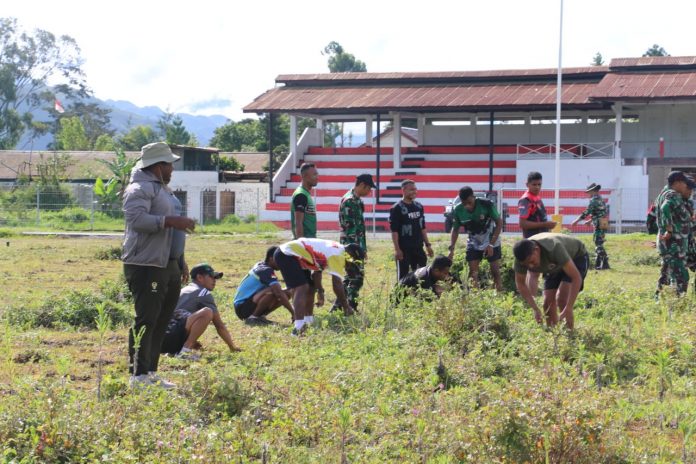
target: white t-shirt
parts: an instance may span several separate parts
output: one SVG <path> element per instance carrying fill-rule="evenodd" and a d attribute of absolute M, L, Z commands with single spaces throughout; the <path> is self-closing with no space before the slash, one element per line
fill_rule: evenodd
<path fill-rule="evenodd" d="M 346 254 L 344 246 L 335 241 L 313 238 L 301 238 L 279 245 L 283 254 L 298 257 L 302 269 L 325 271 L 340 278 L 345 274 L 345 268 Z"/>

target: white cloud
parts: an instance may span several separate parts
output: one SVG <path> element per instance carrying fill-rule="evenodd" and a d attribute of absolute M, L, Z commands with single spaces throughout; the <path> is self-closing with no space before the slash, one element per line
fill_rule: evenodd
<path fill-rule="evenodd" d="M 365 0 L 333 3 L 316 1 L 294 2 L 134 1 L 106 2 L 37 0 L 29 2 L 13 2 L 3 5 L 3 15 L 17 17 L 24 28 L 40 28 L 74 37 L 82 49 L 88 81 L 98 98 L 128 100 L 140 106 L 155 105 L 175 111 L 197 111 L 202 114 L 221 113 L 235 120 L 245 116 L 240 109 L 270 87 L 278 74 L 326 72 L 326 58 L 319 53 L 333 39 L 368 65 L 368 71 L 427 71 L 551 67 L 557 66 L 559 0 L 428 1 L 375 2 Z M 657 3 L 644 0 L 565 0 L 564 66 L 586 66 L 598 50 L 608 60 L 613 57 L 638 56 L 655 42 L 674 55 L 696 55 L 694 29 L 690 23 L 696 8 L 691 2 L 672 0 Z M 200 102 L 225 99 L 231 102 L 226 108 L 203 108 Z"/>

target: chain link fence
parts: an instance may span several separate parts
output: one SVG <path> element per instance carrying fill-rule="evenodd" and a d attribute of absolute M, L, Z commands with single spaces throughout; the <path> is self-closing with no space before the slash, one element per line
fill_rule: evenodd
<path fill-rule="evenodd" d="M 98 230 L 122 231 L 124 227 L 124 217 L 120 200 L 116 192 L 112 192 L 111 196 L 96 195 L 93 184 L 62 184 L 58 186 L 41 186 L 37 184 L 0 185 L 0 227 L 38 228 L 81 231 Z M 174 194 L 182 203 L 184 215 L 194 218 L 201 226 L 247 224 L 258 223 L 262 209 L 267 197 L 267 185 L 255 185 L 251 187 L 222 185 L 219 190 L 175 190 Z"/>

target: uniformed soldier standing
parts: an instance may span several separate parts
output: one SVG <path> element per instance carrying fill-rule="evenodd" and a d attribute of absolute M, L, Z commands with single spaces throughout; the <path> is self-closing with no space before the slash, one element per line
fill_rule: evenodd
<path fill-rule="evenodd" d="M 689 242 L 689 236 L 692 226 L 692 220 L 689 210 L 683 197 L 696 185 L 693 180 L 681 171 L 672 171 L 668 177 L 668 185 L 669 189 L 658 197 L 657 219 L 658 225 L 657 247 L 661 257 L 666 275 L 659 278 L 657 291 L 659 292 L 664 284 L 668 283 L 676 285 L 677 294 L 682 294 L 687 291 L 689 275 L 685 265 Z"/>
<path fill-rule="evenodd" d="M 339 223 L 341 228 L 340 243 L 344 245 L 351 244 L 358 244 L 366 254 L 367 250 L 366 243 L 366 232 L 364 218 L 364 205 L 361 198 L 369 195 L 372 189 L 376 187 L 370 174 L 362 174 L 357 176 L 354 188 L 347 192 L 341 199 L 339 207 Z M 346 265 L 346 275 L 343 281 L 347 299 L 353 309 L 357 309 L 357 299 L 364 282 L 364 264 L 360 262 L 351 262 Z"/>
<path fill-rule="evenodd" d="M 596 258 L 595 263 L 595 269 L 600 270 L 609 269 L 608 256 L 604 247 L 606 231 L 608 224 L 607 218 L 608 212 L 606 204 L 599 193 L 601 185 L 593 183 L 584 191 L 590 198 L 590 202 L 586 210 L 583 211 L 580 216 L 573 221 L 570 225 L 574 225 L 583 220 L 589 217 L 585 224 L 591 222 L 594 228 L 593 237 L 593 241 L 595 245 Z"/>

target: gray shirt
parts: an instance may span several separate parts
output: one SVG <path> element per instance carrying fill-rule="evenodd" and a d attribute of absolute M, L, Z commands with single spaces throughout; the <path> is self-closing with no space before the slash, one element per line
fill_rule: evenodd
<path fill-rule="evenodd" d="M 213 312 L 217 313 L 218 309 L 216 305 L 211 291 L 193 282 L 181 289 L 179 299 L 176 308 L 178 310 L 183 309 L 191 313 L 193 313 L 203 308 L 210 308 Z"/>
<path fill-rule="evenodd" d="M 174 215 L 174 205 L 170 199 L 171 193 L 158 177 L 147 171 L 138 169 L 133 169 L 131 181 L 124 193 L 123 206 L 126 222 L 125 226 L 122 261 L 126 264 L 166 268 L 172 244 L 173 229 L 164 227 L 165 217 Z"/>

